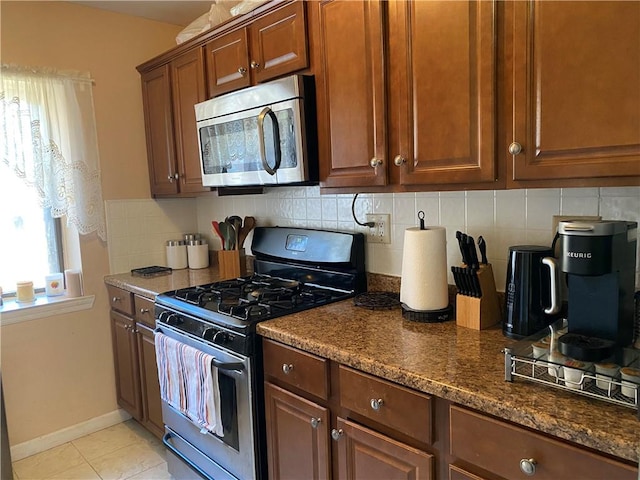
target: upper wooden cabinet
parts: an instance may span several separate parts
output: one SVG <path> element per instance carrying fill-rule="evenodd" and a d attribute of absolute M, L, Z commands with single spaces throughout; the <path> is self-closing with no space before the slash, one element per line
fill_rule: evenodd
<path fill-rule="evenodd" d="M 488 182 L 491 186 L 497 175 L 494 148 L 496 116 L 495 82 L 496 60 L 494 2 L 456 2 L 440 1 L 418 2 L 349 2 L 334 1 L 316 3 L 321 72 L 318 100 L 321 135 L 321 182 L 324 187 L 382 186 L 391 183 L 402 185 L 430 185 Z"/>
<path fill-rule="evenodd" d="M 391 168 L 399 168 L 399 181 L 400 185 L 459 184 L 482 182 L 493 182 L 497 177 L 494 141 L 496 134 L 496 49 L 495 40 L 496 6 L 493 1 L 440 1 L 414 2 L 396 1 L 389 4 L 390 89 L 392 102 L 389 118 L 390 127 L 395 133 L 395 140 L 390 150 Z"/>
<path fill-rule="evenodd" d="M 293 72 L 307 68 L 309 64 L 305 8 L 304 2 L 293 2 L 255 20 L 247 26 L 212 39 L 205 46 L 209 98 L 262 82 Z"/>
<path fill-rule="evenodd" d="M 311 3 L 314 9 L 313 16 L 317 24 L 319 60 L 316 74 L 320 169 L 321 183 L 323 187 L 350 187 L 383 186 L 388 183 L 387 166 L 387 146 L 384 37 L 383 8 L 380 1 L 323 1 Z"/>
<path fill-rule="evenodd" d="M 559 186 L 631 185 L 640 182 L 640 10 L 639 2 L 435 1 L 341 2 L 337 0 L 314 2 L 311 19 L 316 45 L 321 174 L 321 187 L 380 191 Z"/>
<path fill-rule="evenodd" d="M 155 196 L 174 195 L 210 191 L 211 189 L 202 186 L 194 109 L 194 105 L 206 99 L 203 55 L 201 49 L 194 49 L 186 52 L 166 64 L 142 73 L 142 85 L 151 194 Z"/>
<path fill-rule="evenodd" d="M 549 179 L 579 179 L 640 176 L 640 2 L 608 2 L 514 2 L 507 5 L 505 34 L 508 48 L 507 57 L 512 59 L 507 70 L 507 78 L 512 81 L 507 92 L 513 118 L 504 140 L 498 146 L 505 151 L 511 148 L 510 177 L 514 185 L 526 185 L 526 181 Z"/>

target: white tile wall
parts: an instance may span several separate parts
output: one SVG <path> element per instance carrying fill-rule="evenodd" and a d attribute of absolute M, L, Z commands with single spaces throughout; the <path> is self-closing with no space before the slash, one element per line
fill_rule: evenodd
<path fill-rule="evenodd" d="M 475 237 L 481 235 L 487 240 L 489 261 L 493 264 L 498 290 L 504 290 L 508 246 L 520 244 L 550 245 L 553 237 L 552 215 L 599 215 L 606 219 L 629 220 L 640 222 L 640 187 L 604 188 L 543 189 L 492 191 L 430 192 L 387 194 L 359 194 L 355 204 L 356 218 L 364 223 L 366 213 L 389 213 L 391 217 L 391 244 L 367 244 L 367 271 L 396 276 L 401 276 L 403 237 L 405 228 L 417 225 L 417 211 L 424 210 L 427 225 L 441 225 L 447 228 L 448 265 L 458 264 L 460 258 L 454 231 L 461 230 Z M 220 249 L 220 243 L 211 233 L 211 220 L 222 220 L 231 214 L 255 216 L 259 225 L 268 226 L 278 225 L 366 232 L 366 228 L 357 225 L 351 214 L 352 194 L 320 195 L 319 187 L 282 187 L 267 189 L 263 195 L 216 197 L 201 197 L 197 199 L 108 201 L 106 207 L 111 271 L 116 273 L 140 266 L 164 263 L 164 241 L 194 230 L 205 235 L 212 249 Z M 636 285 L 640 287 L 640 271 L 636 265 Z M 250 246 L 251 234 L 245 245 Z"/>
<path fill-rule="evenodd" d="M 192 233 L 198 230 L 196 203 L 194 199 L 172 199 L 168 200 L 111 200 L 105 201 L 105 208 L 110 269 L 110 273 L 121 273 L 136 268 L 154 265 L 166 265 L 165 244 L 167 240 L 180 239 L 183 233 Z"/>

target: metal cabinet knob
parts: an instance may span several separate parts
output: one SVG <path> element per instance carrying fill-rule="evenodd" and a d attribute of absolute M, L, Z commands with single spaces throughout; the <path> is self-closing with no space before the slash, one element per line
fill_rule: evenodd
<path fill-rule="evenodd" d="M 534 459 L 530 458 L 531 459 L 521 459 L 520 462 L 520 469 L 525 475 L 532 476 L 534 475 L 536 471 L 536 467 L 537 463 Z"/>
<path fill-rule="evenodd" d="M 370 401 L 370 405 L 373 410 L 378 411 L 382 407 L 384 403 L 383 399 L 371 399 Z"/>
<path fill-rule="evenodd" d="M 140 314 L 146 314 L 150 312 L 150 310 L 146 308 L 141 308 L 140 310 Z"/>
<path fill-rule="evenodd" d="M 259 63 L 255 61 L 251 61 L 250 65 L 252 67 L 250 68 L 256 69 L 260 67 L 260 65 Z"/>
<path fill-rule="evenodd" d="M 401 155 L 397 155 L 394 159 L 394 164 L 399 167 L 405 164 L 406 163 L 406 159 L 402 156 Z"/>
<path fill-rule="evenodd" d="M 238 68 L 238 73 L 243 76 L 245 76 L 247 72 L 247 69 L 245 67 L 242 67 Z"/>
<path fill-rule="evenodd" d="M 383 161 L 380 159 L 373 157 L 370 161 L 370 165 L 372 168 L 376 168 L 378 166 L 382 165 Z"/>
<path fill-rule="evenodd" d="M 522 151 L 522 146 L 518 142 L 514 142 L 509 145 L 509 146 L 508 150 L 511 155 L 517 155 L 521 153 Z"/>
<path fill-rule="evenodd" d="M 342 429 L 332 429 L 331 434 L 332 439 L 337 441 L 338 440 L 342 437 L 344 433 Z"/>
<path fill-rule="evenodd" d="M 113 304 L 114 303 L 118 303 L 117 302 L 121 301 L 121 298 L 119 297 L 114 296 L 112 299 Z"/>
<path fill-rule="evenodd" d="M 282 370 L 284 374 L 288 374 L 292 371 L 294 367 L 293 364 L 283 364 L 282 366 Z"/>
<path fill-rule="evenodd" d="M 321 422 L 321 418 L 311 418 L 310 422 L 312 427 L 312 428 L 316 429 L 319 425 Z"/>

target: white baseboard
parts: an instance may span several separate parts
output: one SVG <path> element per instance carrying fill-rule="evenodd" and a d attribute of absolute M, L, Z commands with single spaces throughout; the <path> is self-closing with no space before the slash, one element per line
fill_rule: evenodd
<path fill-rule="evenodd" d="M 74 440 L 84 436 L 125 421 L 132 417 L 123 409 L 118 409 L 106 414 L 43 436 L 12 446 L 11 447 L 11 457 L 13 462 Z"/>

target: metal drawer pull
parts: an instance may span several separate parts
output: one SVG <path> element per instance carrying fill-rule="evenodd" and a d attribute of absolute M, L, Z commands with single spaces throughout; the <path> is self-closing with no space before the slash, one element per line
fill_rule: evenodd
<path fill-rule="evenodd" d="M 241 68 L 238 68 L 238 73 L 243 76 L 246 75 L 247 71 L 247 69 L 243 67 L 239 67 Z"/>
<path fill-rule="evenodd" d="M 114 296 L 112 299 L 112 302 L 115 303 L 121 301 L 121 298 L 119 297 Z"/>
<path fill-rule="evenodd" d="M 321 422 L 321 418 L 311 418 L 310 422 L 312 427 L 312 428 L 316 429 L 319 425 Z"/>
<path fill-rule="evenodd" d="M 255 61 L 251 61 L 250 65 L 252 69 L 255 69 L 260 67 L 260 65 L 259 63 Z"/>
<path fill-rule="evenodd" d="M 534 475 L 536 471 L 536 467 L 537 463 L 534 459 L 530 458 L 531 459 L 521 459 L 520 462 L 520 469 L 525 475 L 532 476 Z"/>
<path fill-rule="evenodd" d="M 376 411 L 380 410 L 384 403 L 383 399 L 371 399 L 370 402 L 371 408 Z"/>
<path fill-rule="evenodd" d="M 337 441 L 338 440 L 342 437 L 344 433 L 342 429 L 332 429 L 331 434 L 332 439 Z"/>
<path fill-rule="evenodd" d="M 140 311 L 141 314 L 146 314 L 150 312 L 150 310 L 146 308 L 141 308 Z"/>
<path fill-rule="evenodd" d="M 282 370 L 284 374 L 288 374 L 292 371 L 294 367 L 293 364 L 283 364 L 282 366 Z"/>

